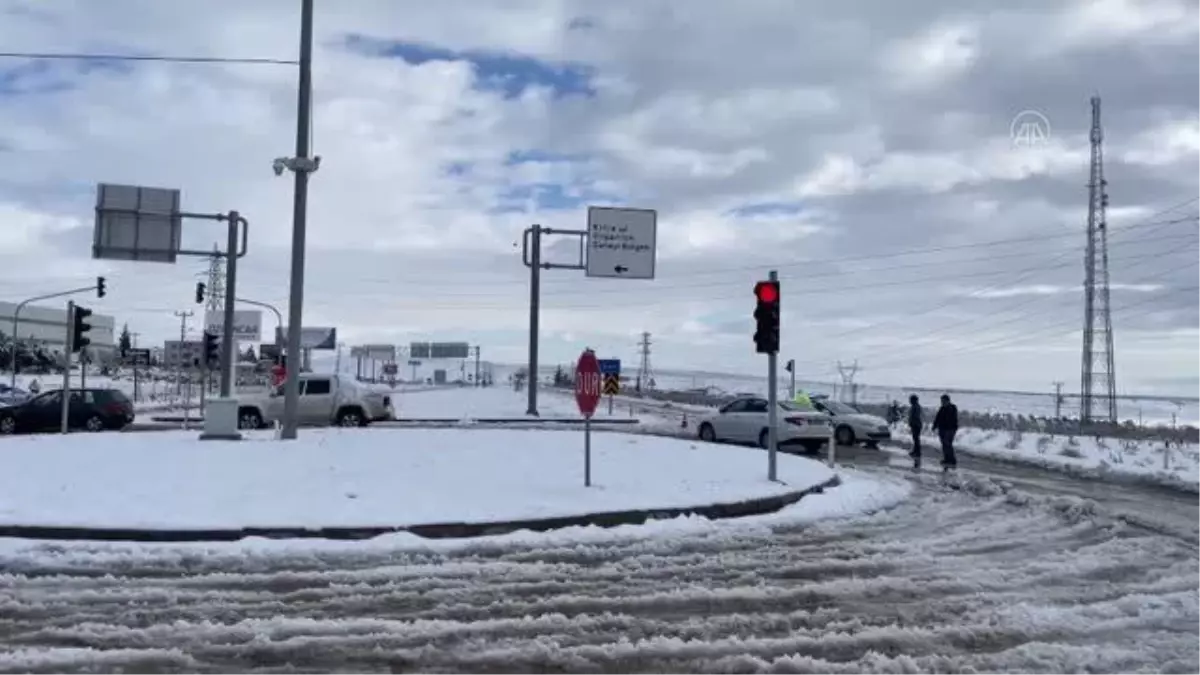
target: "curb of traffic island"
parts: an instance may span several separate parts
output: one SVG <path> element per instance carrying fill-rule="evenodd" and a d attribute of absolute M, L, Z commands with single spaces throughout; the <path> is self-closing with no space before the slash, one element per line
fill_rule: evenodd
<path fill-rule="evenodd" d="M 524 425 L 532 426 L 545 425 L 573 425 L 580 426 L 585 423 L 585 418 L 531 418 L 527 417 L 511 418 L 482 418 L 401 418 L 374 422 L 369 426 L 388 428 L 401 428 L 413 426 L 457 426 L 465 424 L 478 425 L 490 425 L 520 427 Z M 641 421 L 637 418 L 593 419 L 592 425 L 600 428 L 613 425 L 636 425 Z M 186 422 L 199 424 L 203 423 L 203 418 L 185 418 L 181 416 L 153 416 L 149 419 L 155 422 L 166 423 L 181 423 Z"/>
<path fill-rule="evenodd" d="M 542 532 L 574 526 L 593 526 L 609 528 L 621 525 L 641 525 L 649 521 L 696 515 L 712 520 L 727 519 L 774 513 L 805 498 L 841 484 L 840 476 L 835 474 L 832 478 L 807 488 L 767 497 L 701 506 L 615 511 L 560 517 L 475 523 L 457 522 L 388 527 L 331 527 L 315 528 L 289 527 L 168 530 L 131 528 L 104 528 L 49 526 L 0 525 L 0 538 L 69 541 L 111 541 L 153 543 L 181 543 L 230 542 L 252 537 L 271 539 L 305 539 L 364 540 L 387 534 L 406 532 L 427 539 L 459 539 L 506 534 L 524 530 Z"/>

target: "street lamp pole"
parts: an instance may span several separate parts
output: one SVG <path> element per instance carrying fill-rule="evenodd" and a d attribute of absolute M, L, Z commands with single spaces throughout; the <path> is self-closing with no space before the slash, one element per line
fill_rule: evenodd
<path fill-rule="evenodd" d="M 307 196 L 309 173 L 316 170 L 318 163 L 309 158 L 309 145 L 311 121 L 311 72 L 313 29 L 313 0 L 302 0 L 299 57 L 298 102 L 295 157 L 283 163 L 294 172 L 293 223 L 286 370 L 284 392 L 284 408 L 280 438 L 286 440 L 297 439 L 297 415 L 299 391 L 299 380 L 306 238 Z"/>
<path fill-rule="evenodd" d="M 282 316 L 279 310 L 275 307 L 267 303 L 243 298 L 236 298 L 236 302 L 266 309 L 270 311 L 274 314 L 277 321 L 277 329 L 275 332 L 276 339 L 272 341 L 278 344 L 279 336 L 282 330 L 283 324 Z"/>

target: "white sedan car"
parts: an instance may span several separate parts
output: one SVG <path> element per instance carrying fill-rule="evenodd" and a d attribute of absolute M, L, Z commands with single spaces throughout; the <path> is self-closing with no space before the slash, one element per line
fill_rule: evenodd
<path fill-rule="evenodd" d="M 738 443 L 755 443 L 764 448 L 768 447 L 768 400 L 757 395 L 738 398 L 720 408 L 717 413 L 702 420 L 698 427 L 700 439 L 711 442 L 726 441 Z M 777 442 L 779 447 L 802 446 L 806 451 L 815 452 L 828 442 L 832 429 L 829 418 L 825 414 L 785 401 L 778 401 L 779 409 L 777 416 Z"/>
<path fill-rule="evenodd" d="M 888 441 L 891 437 L 890 429 L 885 420 L 877 416 L 863 413 L 849 405 L 823 396 L 812 396 L 812 403 L 816 409 L 828 415 L 835 426 L 837 444 L 844 446 L 850 446 L 862 441 L 868 448 L 877 448 L 880 441 Z"/>

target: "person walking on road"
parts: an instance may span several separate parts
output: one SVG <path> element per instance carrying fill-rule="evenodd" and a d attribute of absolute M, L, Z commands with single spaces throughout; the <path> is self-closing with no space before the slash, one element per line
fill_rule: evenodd
<path fill-rule="evenodd" d="M 956 405 L 952 403 L 948 394 L 942 394 L 941 399 L 941 405 L 932 424 L 932 429 L 937 432 L 941 443 L 943 455 L 942 467 L 944 471 L 955 469 L 957 464 L 953 441 L 958 429 L 958 413 Z"/>
<path fill-rule="evenodd" d="M 910 456 L 914 462 L 913 470 L 919 470 L 921 466 L 921 440 L 920 438 L 924 423 L 923 418 L 923 411 L 917 395 L 913 394 L 909 398 L 910 407 L 908 413 L 908 423 L 912 438 L 912 449 Z"/>

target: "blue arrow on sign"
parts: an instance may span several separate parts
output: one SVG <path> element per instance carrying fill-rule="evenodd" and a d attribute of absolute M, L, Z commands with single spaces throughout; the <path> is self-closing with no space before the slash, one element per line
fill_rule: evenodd
<path fill-rule="evenodd" d="M 620 375 L 621 363 L 619 359 L 601 359 L 603 360 L 598 360 L 599 370 L 602 375 Z"/>

